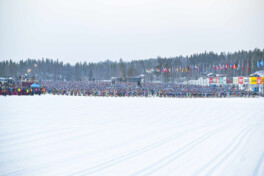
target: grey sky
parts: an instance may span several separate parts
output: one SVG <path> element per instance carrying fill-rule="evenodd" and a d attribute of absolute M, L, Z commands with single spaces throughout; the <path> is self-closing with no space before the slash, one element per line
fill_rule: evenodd
<path fill-rule="evenodd" d="M 108 59 L 113 60 L 118 60 L 122 58 L 127 61 L 134 59 L 146 59 L 159 56 L 166 57 L 182 55 L 188 55 L 205 51 L 226 52 L 231 52 L 242 49 L 247 50 L 257 47 L 263 49 L 264 45 L 264 0 L 258 0 L 139 0 L 28 0 L 0 0 L 0 60 L 12 59 L 17 60 L 31 58 L 58 58 L 66 62 L 74 63 L 78 61 L 96 62 Z"/>

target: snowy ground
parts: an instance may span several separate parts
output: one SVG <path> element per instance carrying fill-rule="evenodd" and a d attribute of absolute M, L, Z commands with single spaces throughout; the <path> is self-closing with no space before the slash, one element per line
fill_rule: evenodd
<path fill-rule="evenodd" d="M 23 175 L 42 176 L 60 175 L 65 176 L 99 175 L 114 176 L 119 175 L 123 176 L 128 175 L 181 175 L 232 175 L 237 176 L 264 175 L 264 98 L 251 99 L 247 98 L 203 99 L 140 98 L 81 97 L 51 96 L 4 97 L 0 96 L 0 175 Z"/>

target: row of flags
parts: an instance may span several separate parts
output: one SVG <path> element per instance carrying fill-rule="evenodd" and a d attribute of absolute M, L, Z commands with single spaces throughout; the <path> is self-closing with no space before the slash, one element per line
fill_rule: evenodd
<path fill-rule="evenodd" d="M 183 67 L 181 66 L 174 68 L 158 68 L 146 69 L 146 73 L 161 72 L 167 73 L 168 72 L 182 72 L 199 71 L 201 72 L 206 71 L 209 69 L 210 72 L 214 70 L 225 70 L 229 69 L 238 70 L 243 70 L 243 71 L 247 69 L 249 71 L 254 68 L 254 65 L 252 60 L 251 65 L 249 64 L 245 65 L 245 66 L 242 64 L 233 63 L 227 64 L 215 65 L 209 66 L 209 68 L 202 66 L 201 67 L 198 65 L 192 65 Z M 260 68 L 261 66 L 264 67 L 264 62 L 263 60 L 261 61 L 257 61 L 257 67 Z"/>

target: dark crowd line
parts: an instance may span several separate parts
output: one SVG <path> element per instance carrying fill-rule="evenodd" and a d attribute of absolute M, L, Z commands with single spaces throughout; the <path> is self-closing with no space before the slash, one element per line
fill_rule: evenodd
<path fill-rule="evenodd" d="M 0 84 L 0 95 L 8 96 L 9 95 L 39 95 L 46 94 L 55 95 L 78 96 L 91 96 L 114 97 L 177 97 L 175 98 L 196 97 L 247 97 L 264 96 L 264 95 L 254 92 L 242 90 L 237 89 L 235 86 L 204 86 L 194 85 L 172 84 L 156 84 L 146 83 L 140 84 L 132 82 L 119 82 L 117 83 L 101 82 L 75 81 L 42 81 L 41 88 L 22 88 L 18 86 L 20 85 L 15 83 L 9 84 Z"/>

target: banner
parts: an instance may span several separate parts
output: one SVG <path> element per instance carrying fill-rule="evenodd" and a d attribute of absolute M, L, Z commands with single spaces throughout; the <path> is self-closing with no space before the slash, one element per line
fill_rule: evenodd
<path fill-rule="evenodd" d="M 206 85 L 209 85 L 210 83 L 209 78 L 204 79 L 207 81 L 205 81 Z"/>
<path fill-rule="evenodd" d="M 213 83 L 218 83 L 216 81 L 216 77 L 213 78 Z"/>
<path fill-rule="evenodd" d="M 226 77 L 223 77 L 223 83 L 226 84 L 227 82 Z"/>
<path fill-rule="evenodd" d="M 219 77 L 216 77 L 216 83 L 219 83 Z"/>
<path fill-rule="evenodd" d="M 233 83 L 233 78 L 231 77 L 232 78 L 227 78 L 226 83 Z"/>
<path fill-rule="evenodd" d="M 213 78 L 211 77 L 209 77 L 209 82 L 210 84 L 213 83 Z"/>
<path fill-rule="evenodd" d="M 224 78 L 222 77 L 219 78 L 219 83 L 222 84 L 224 84 Z"/>
<path fill-rule="evenodd" d="M 243 79 L 244 81 L 243 77 L 238 77 L 238 84 L 243 84 Z"/>
<path fill-rule="evenodd" d="M 238 84 L 238 77 L 233 77 L 233 84 Z"/>
<path fill-rule="evenodd" d="M 261 77 L 257 77 L 257 84 L 261 84 Z"/>
<path fill-rule="evenodd" d="M 261 77 L 261 83 L 262 85 L 264 81 L 264 77 Z"/>
<path fill-rule="evenodd" d="M 250 82 L 249 77 L 243 77 L 243 83 L 245 84 L 249 84 Z"/>
<path fill-rule="evenodd" d="M 250 77 L 250 84 L 257 84 L 257 77 Z"/>

